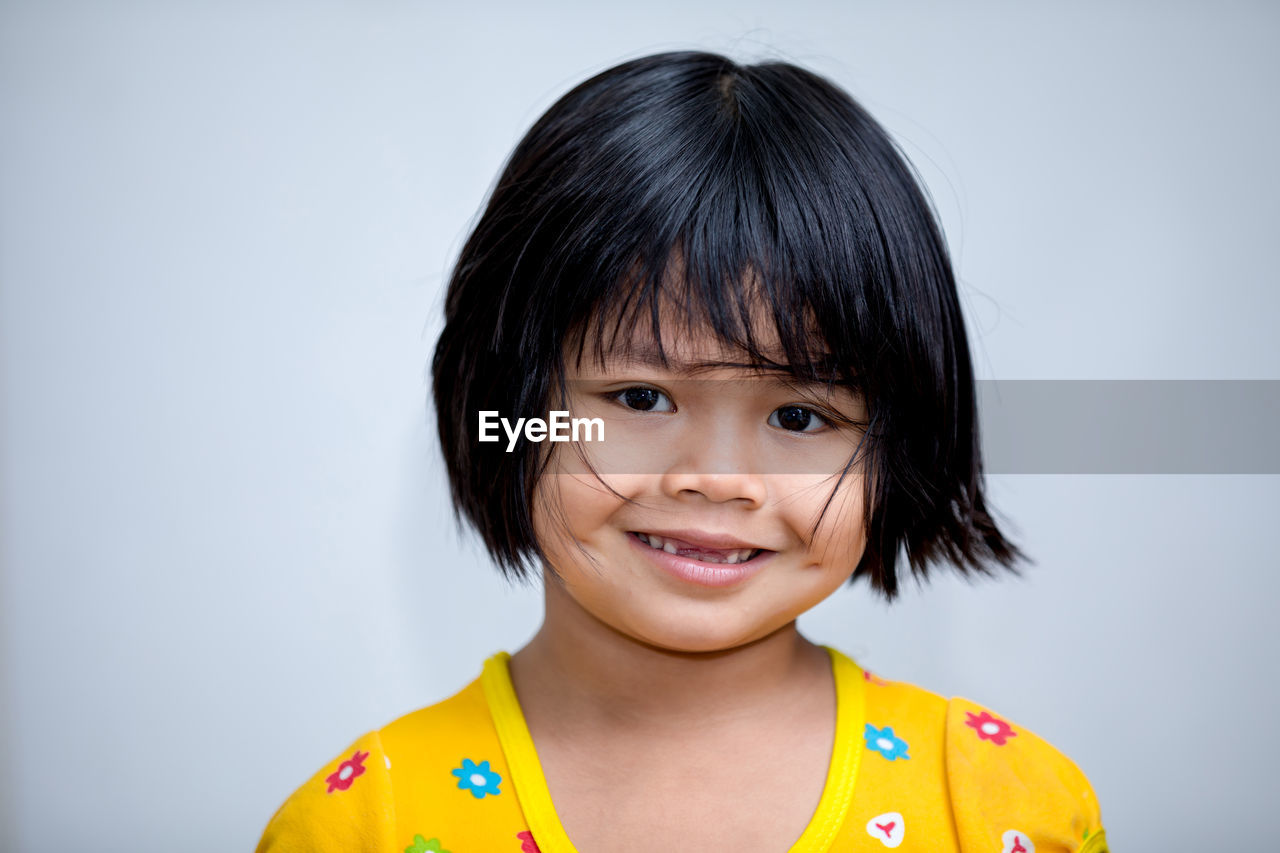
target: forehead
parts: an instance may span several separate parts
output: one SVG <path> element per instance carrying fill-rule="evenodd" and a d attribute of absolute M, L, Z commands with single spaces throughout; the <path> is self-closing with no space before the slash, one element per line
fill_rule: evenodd
<path fill-rule="evenodd" d="M 608 373 L 638 370 L 677 374 L 691 378 L 716 371 L 730 370 L 762 378 L 770 377 L 848 386 L 834 357 L 820 348 L 809 352 L 801 364 L 792 363 L 774 327 L 760 328 L 750 343 L 726 339 L 709 323 L 689 323 L 676 319 L 660 326 L 657 336 L 649 323 L 635 325 L 602 342 L 588 341 L 579 360 L 569 359 L 567 365 L 572 375 L 601 371 Z"/>
<path fill-rule="evenodd" d="M 786 359 L 778 331 L 767 308 L 758 304 L 750 308 L 745 323 L 739 317 L 729 335 L 706 317 L 676 305 L 673 299 L 664 294 L 659 299 L 656 317 L 652 311 L 634 312 L 628 317 L 613 316 L 601 325 L 600 334 L 587 335 L 582 358 L 602 366 L 663 368 L 681 372 L 713 367 L 758 365 L 764 363 L 784 364 Z"/>
<path fill-rule="evenodd" d="M 565 366 L 576 372 L 591 364 L 600 369 L 627 366 L 655 367 L 681 372 L 730 367 L 787 373 L 807 380 L 837 381 L 846 371 L 832 357 L 811 306 L 795 291 L 766 280 L 749 264 L 735 274 L 688 270 L 682 253 L 673 252 L 661 270 L 650 274 L 635 272 L 601 294 L 601 302 L 586 313 L 584 323 L 565 341 Z"/>

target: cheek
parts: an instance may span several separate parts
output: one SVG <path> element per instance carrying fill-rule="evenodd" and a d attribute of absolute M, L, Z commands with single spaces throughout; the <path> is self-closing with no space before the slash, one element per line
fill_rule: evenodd
<path fill-rule="evenodd" d="M 613 476 L 600 479 L 588 471 L 569 473 L 545 473 L 534 492 L 533 518 L 535 537 L 558 570 L 567 570 L 575 561 L 584 560 L 583 549 L 590 551 L 620 532 L 613 523 L 615 515 L 639 487 L 639 483 L 629 482 L 641 478 Z"/>
<path fill-rule="evenodd" d="M 853 572 L 866 546 L 865 481 L 861 476 L 847 476 L 836 490 L 834 478 L 824 477 L 790 478 L 788 497 L 781 501 L 789 527 L 807 544 L 810 565 L 818 565 L 837 574 Z"/>

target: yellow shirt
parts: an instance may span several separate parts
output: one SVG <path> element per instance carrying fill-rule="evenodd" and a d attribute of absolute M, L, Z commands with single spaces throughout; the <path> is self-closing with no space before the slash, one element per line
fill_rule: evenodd
<path fill-rule="evenodd" d="M 867 853 L 887 849 L 924 853 L 1105 853 L 1107 848 L 1097 803 L 1087 778 L 1068 758 L 1034 734 L 963 698 L 946 699 L 910 684 L 880 679 L 834 649 L 829 649 L 838 699 L 836 733 L 825 787 L 813 819 L 788 853 Z M 557 817 L 534 746 L 513 689 L 504 652 L 487 659 L 480 677 L 449 699 L 407 715 L 360 738 L 289 797 L 272 818 L 257 848 L 259 853 L 576 853 Z"/>

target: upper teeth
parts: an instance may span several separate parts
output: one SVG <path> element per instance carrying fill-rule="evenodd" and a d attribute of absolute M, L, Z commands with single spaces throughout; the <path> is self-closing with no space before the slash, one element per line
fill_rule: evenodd
<path fill-rule="evenodd" d="M 712 549 L 697 549 L 699 553 L 698 559 L 708 562 L 734 564 L 749 560 L 757 549 L 748 548 L 727 551 Z M 637 533 L 638 538 L 650 546 L 674 555 L 679 552 L 674 542 L 653 534 Z"/>

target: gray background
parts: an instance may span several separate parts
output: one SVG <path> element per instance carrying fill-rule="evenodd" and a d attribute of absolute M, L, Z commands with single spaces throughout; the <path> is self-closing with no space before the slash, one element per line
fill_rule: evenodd
<path fill-rule="evenodd" d="M 425 402 L 424 370 L 438 326 L 442 279 L 504 156 L 535 117 L 573 83 L 622 59 L 668 48 L 705 47 L 748 60 L 779 55 L 831 76 L 857 97 L 897 135 L 933 191 L 956 257 L 981 377 L 1004 379 L 1280 379 L 1274 242 L 1280 218 L 1276 91 L 1280 12 L 1266 3 L 841 3 L 717 1 L 615 5 L 340 3 L 5 3 L 0 12 L 0 442 L 2 579 L 0 849 L 249 850 L 280 800 L 358 734 L 450 693 L 476 675 L 484 655 L 520 646 L 540 620 L 538 593 L 506 587 L 451 521 Z M 996 476 L 990 485 L 1017 538 L 1039 561 L 1024 579 L 970 586 L 946 577 L 888 609 L 860 588 L 840 593 L 801 620 L 807 631 L 884 674 L 988 704 L 1071 754 L 1093 780 L 1117 851 L 1218 850 L 1270 837 L 1279 798 L 1275 523 L 1277 476 Z"/>

